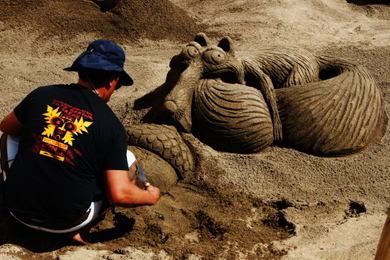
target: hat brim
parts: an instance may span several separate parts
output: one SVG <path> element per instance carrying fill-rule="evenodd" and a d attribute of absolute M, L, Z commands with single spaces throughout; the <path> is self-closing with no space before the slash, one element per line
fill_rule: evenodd
<path fill-rule="evenodd" d="M 129 86 L 133 85 L 134 81 L 133 80 L 127 72 L 123 70 L 121 73 L 120 78 L 121 76 L 121 81 L 122 85 Z"/>
<path fill-rule="evenodd" d="M 71 67 L 64 68 L 64 70 L 69 71 L 79 71 L 88 73 L 107 72 L 118 73 L 118 71 L 111 71 L 101 70 L 86 68 L 79 68 L 71 66 Z M 121 85 L 126 86 L 130 86 L 134 84 L 134 81 L 126 71 L 122 70 L 120 73 L 121 83 Z"/>

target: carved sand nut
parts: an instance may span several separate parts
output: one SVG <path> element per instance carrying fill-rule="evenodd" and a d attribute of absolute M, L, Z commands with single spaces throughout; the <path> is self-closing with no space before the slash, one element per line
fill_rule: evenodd
<path fill-rule="evenodd" d="M 181 136 L 177 131 L 175 127 L 167 125 L 147 124 L 139 124 L 137 125 L 129 125 L 125 127 L 128 135 L 128 144 L 131 145 L 141 147 L 154 153 L 168 162 L 169 162 L 178 174 L 178 179 L 184 179 L 187 173 L 193 171 L 195 167 L 195 160 L 191 152 Z"/>
<path fill-rule="evenodd" d="M 173 165 L 166 159 L 156 155 L 156 153 L 142 147 L 138 146 L 128 146 L 128 150 L 132 151 L 136 158 L 139 164 L 135 167 L 141 166 L 147 178 L 147 182 L 153 185 L 158 186 L 161 192 L 171 192 L 172 187 L 176 185 L 181 175 Z M 145 187 L 144 181 L 146 180 L 141 180 L 140 175 L 134 176 L 136 179 L 136 186 L 143 188 Z"/>
<path fill-rule="evenodd" d="M 321 57 L 319 61 L 321 68 L 322 81 L 294 86 L 289 88 L 277 89 L 278 105 L 283 125 L 283 132 L 286 145 L 308 153 L 325 156 L 338 156 L 350 154 L 360 151 L 379 138 L 383 136 L 387 122 L 382 94 L 372 77 L 364 67 L 339 59 L 328 57 Z"/>

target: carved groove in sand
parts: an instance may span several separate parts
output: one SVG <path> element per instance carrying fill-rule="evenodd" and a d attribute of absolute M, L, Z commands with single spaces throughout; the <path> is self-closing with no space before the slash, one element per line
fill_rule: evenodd
<path fill-rule="evenodd" d="M 257 52 L 237 56 L 231 39 L 227 37 L 221 39 L 217 46 L 211 45 L 206 35 L 201 33 L 178 54 L 172 58 L 170 64 L 171 68 L 163 85 L 137 101 L 134 108 L 152 107 L 143 119 L 144 123 L 151 123 L 173 125 L 180 132 L 188 132 L 217 150 L 238 153 L 254 153 L 262 151 L 272 145 L 285 145 L 307 153 L 325 156 L 339 156 L 358 152 L 382 136 L 387 122 L 382 95 L 374 80 L 365 68 L 341 59 L 329 57 L 318 57 L 300 48 L 275 46 L 267 47 L 259 46 Z"/>

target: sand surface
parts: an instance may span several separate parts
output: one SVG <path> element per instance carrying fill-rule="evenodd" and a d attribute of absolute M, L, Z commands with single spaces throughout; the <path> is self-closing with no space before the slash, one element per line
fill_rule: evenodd
<path fill-rule="evenodd" d="M 93 229 L 101 242 L 87 246 L 72 245 L 65 237 L 31 230 L 11 220 L 2 212 L 0 227 L 0 259 L 260 259 L 341 259 L 373 259 L 389 206 L 390 136 L 388 127 L 383 138 L 360 153 L 345 157 L 325 158 L 310 155 L 288 148 L 272 147 L 261 153 L 246 155 L 217 152 L 189 134 L 182 135 L 198 156 L 196 172 L 184 182 L 179 182 L 164 193 L 158 205 L 133 209 L 118 209 L 113 213 L 108 213 L 104 221 Z M 366 67 L 374 77 L 383 94 L 388 115 L 390 111 L 390 6 L 383 1 L 333 0 L 250 0 L 146 0 L 124 0 L 110 12 L 102 12 L 94 2 L 87 0 L 1 0 L 0 5 L 0 119 L 10 112 L 28 92 L 41 85 L 76 82 L 76 74 L 63 71 L 86 47 L 90 41 L 100 38 L 112 40 L 124 47 L 128 58 L 125 66 L 136 83 L 131 87 L 123 88 L 116 92 L 109 103 L 124 124 L 139 123 L 144 111 L 133 111 L 134 101 L 164 83 L 170 60 L 199 32 L 205 32 L 215 44 L 225 35 L 233 39 L 236 51 L 254 51 L 263 44 L 280 44 L 301 46 L 316 54 L 325 54 L 343 58 Z M 147 160 L 143 160 L 144 169 L 151 170 Z"/>

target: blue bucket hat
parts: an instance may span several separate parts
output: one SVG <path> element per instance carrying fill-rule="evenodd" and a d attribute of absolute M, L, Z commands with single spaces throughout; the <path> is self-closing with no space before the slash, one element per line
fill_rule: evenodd
<path fill-rule="evenodd" d="M 133 80 L 124 69 L 124 63 L 126 58 L 123 49 L 119 46 L 110 41 L 106 40 L 96 40 L 90 43 L 86 51 L 79 55 L 75 61 L 73 62 L 72 66 L 64 69 L 68 71 L 77 71 L 90 72 L 97 71 L 120 72 L 120 81 L 122 85 L 126 85 L 128 86 L 133 84 Z"/>

